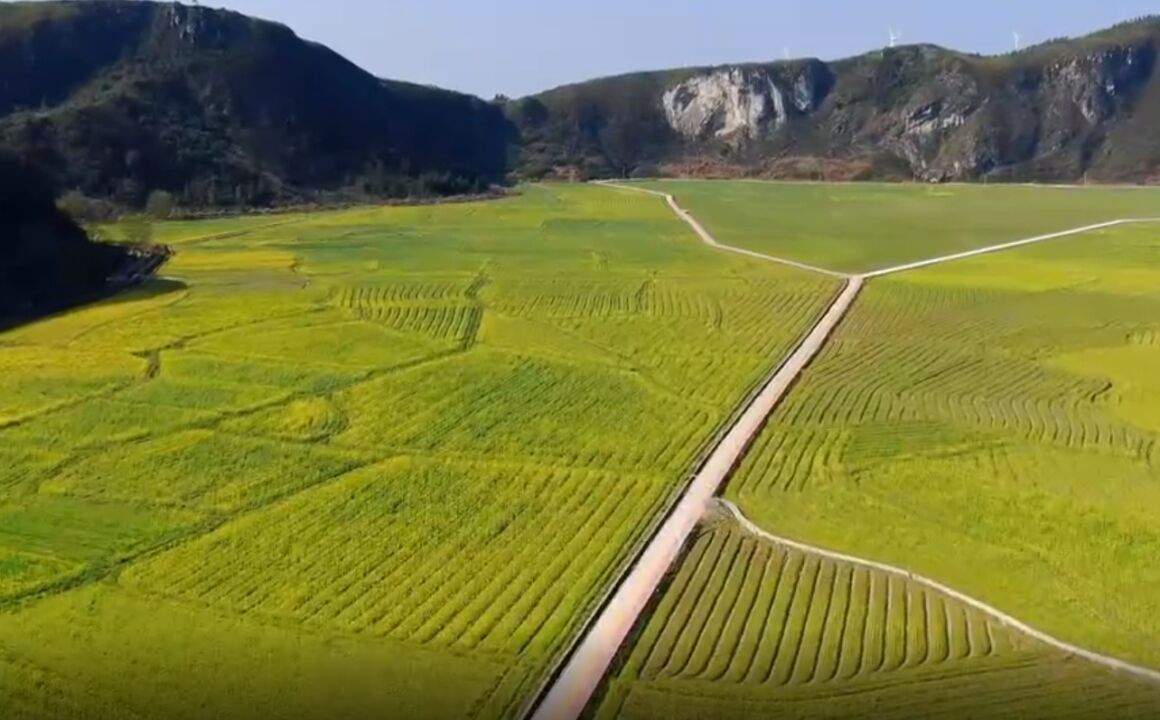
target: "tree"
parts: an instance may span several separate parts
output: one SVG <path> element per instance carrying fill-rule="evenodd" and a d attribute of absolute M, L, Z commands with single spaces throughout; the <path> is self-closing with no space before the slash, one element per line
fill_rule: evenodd
<path fill-rule="evenodd" d="M 163 190 L 154 190 L 148 197 L 145 208 L 146 214 L 156 220 L 164 220 L 168 219 L 172 216 L 175 206 L 174 198 L 172 194 Z"/>
<path fill-rule="evenodd" d="M 69 215 L 76 221 L 80 223 L 90 222 L 94 220 L 92 216 L 92 201 L 78 190 L 73 190 L 65 194 L 58 202 L 58 207 Z"/>
<path fill-rule="evenodd" d="M 108 202 L 88 197 L 78 190 L 71 190 L 57 201 L 58 207 L 70 216 L 78 223 L 84 226 L 110 221 L 115 215 L 115 208 Z"/>
<path fill-rule="evenodd" d="M 125 239 L 131 244 L 136 245 L 148 245 L 152 243 L 153 235 L 152 219 L 146 215 L 134 215 L 126 218 L 122 221 Z"/>

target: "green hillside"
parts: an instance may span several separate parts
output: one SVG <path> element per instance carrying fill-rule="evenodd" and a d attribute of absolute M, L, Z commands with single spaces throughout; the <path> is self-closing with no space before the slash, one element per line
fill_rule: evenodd
<path fill-rule="evenodd" d="M 226 11 L 170 3 L 95 1 L 85 2 L 0 3 L 0 144 L 48 169 L 59 187 L 139 206 L 151 190 L 166 189 L 187 205 L 259 205 L 338 194 L 346 197 L 436 195 L 476 192 L 504 179 L 511 130 L 500 110 L 476 98 L 431 88 L 378 79 L 320 45 L 301 40 L 289 28 Z"/>

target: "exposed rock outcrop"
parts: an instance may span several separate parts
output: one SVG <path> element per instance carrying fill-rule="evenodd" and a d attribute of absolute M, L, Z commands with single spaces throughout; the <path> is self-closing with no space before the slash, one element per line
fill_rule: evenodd
<path fill-rule="evenodd" d="M 661 99 L 667 121 L 672 129 L 687 140 L 702 140 L 712 137 L 728 139 L 738 137 L 756 139 L 766 132 L 783 126 L 792 114 L 807 114 L 816 108 L 829 90 L 831 77 L 825 65 L 819 62 L 808 62 L 789 77 L 779 68 L 735 67 L 711 71 L 688 78 L 665 91 Z"/>
<path fill-rule="evenodd" d="M 1070 181 L 1081 179 L 1146 181 L 1160 176 L 1160 87 L 1155 61 L 1160 43 L 1160 18 L 1146 18 L 1074 41 L 1058 41 L 1005 56 L 983 57 L 926 45 L 893 48 L 831 63 L 814 60 L 647 73 L 600 80 L 547 92 L 534 98 L 538 112 L 534 126 L 517 120 L 525 137 L 525 155 L 539 171 L 569 166 L 584 175 L 656 172 L 658 168 L 727 167 L 760 175 L 780 166 L 777 160 L 792 157 L 797 168 L 812 156 L 823 169 L 835 160 L 872 168 L 871 176 L 904 177 L 933 181 L 995 179 Z M 634 143 L 616 143 L 615 162 L 604 162 L 606 140 L 626 137 L 605 129 L 632 127 Z"/>

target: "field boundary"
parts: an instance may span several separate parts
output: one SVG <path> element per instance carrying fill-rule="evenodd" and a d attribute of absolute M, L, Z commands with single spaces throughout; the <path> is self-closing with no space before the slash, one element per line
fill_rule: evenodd
<path fill-rule="evenodd" d="M 767 420 L 802 372 L 820 351 L 853 304 L 864 283 L 863 277 L 848 277 L 842 290 L 771 376 L 708 455 L 701 466 L 630 566 L 630 570 L 612 589 L 605 604 L 571 647 L 561 668 L 533 701 L 530 717 L 534 720 L 573 720 L 580 718 L 646 606 L 677 560 L 690 535 L 727 478 Z"/>
<path fill-rule="evenodd" d="M 811 554 L 884 572 L 913 581 L 938 591 L 983 612 L 1006 625 L 1057 649 L 1118 671 L 1126 672 L 1151 681 L 1160 683 L 1160 670 L 1156 670 L 1082 648 L 1058 639 L 1023 622 L 985 602 L 972 597 L 930 578 L 896 566 L 829 550 L 776 535 L 763 529 L 748 518 L 735 503 L 723 497 L 716 500 L 747 532 L 777 544 Z"/>
<path fill-rule="evenodd" d="M 968 258 L 1003 251 L 1059 238 L 1077 235 L 1117 226 L 1160 222 L 1160 218 L 1137 218 L 1133 219 L 1118 219 L 1046 234 L 1023 239 L 927 259 L 867 272 L 861 275 L 868 279 L 885 276 Z"/>
<path fill-rule="evenodd" d="M 1160 218 L 1125 218 L 1112 220 L 949 254 L 858 273 L 845 273 L 793 260 L 720 243 L 692 216 L 691 212 L 681 207 L 673 194 L 613 181 L 593 181 L 597 185 L 647 194 L 665 199 L 670 208 L 683 221 L 692 228 L 704 243 L 715 248 L 804 270 L 842 279 L 858 277 L 867 280 L 954 261 L 1016 248 L 1046 241 L 1124 225 L 1158 223 Z M 688 179 L 689 182 L 714 182 L 710 180 Z"/>
<path fill-rule="evenodd" d="M 934 581 L 902 569 L 828 551 L 774 536 L 753 525 L 732 503 L 717 497 L 722 486 L 768 419 L 850 310 L 864 285 L 876 277 L 1123 224 L 1158 221 L 1151 219 L 1121 219 L 863 273 L 844 273 L 720 243 L 671 194 L 612 181 L 594 181 L 595 185 L 650 195 L 664 199 L 672 211 L 709 247 L 845 280 L 844 288 L 765 382 L 758 393 L 747 398 L 724 436 L 718 431 L 708 456 L 703 459 L 694 477 L 683 486 L 647 530 L 644 545 L 633 550 L 626 571 L 605 590 L 591 615 L 518 715 L 523 720 L 579 720 L 655 592 L 672 569 L 693 530 L 715 500 L 726 504 L 747 530 L 787 546 L 911 578 L 962 601 L 1047 644 L 1105 666 L 1160 683 L 1160 672 L 1077 647 L 1053 638 L 984 603 Z"/>
<path fill-rule="evenodd" d="M 608 181 L 596 181 L 597 185 L 646 194 L 664 198 L 672 211 L 684 222 L 691 227 L 701 240 L 710 247 L 788 266 L 841 279 L 859 277 L 855 274 L 843 273 L 789 259 L 761 253 L 743 248 L 723 244 L 718 241 L 686 210 L 680 206 L 674 195 L 650 189 Z"/>
<path fill-rule="evenodd" d="M 740 402 L 734 407 L 703 444 L 689 471 L 683 476 L 681 481 L 666 497 L 641 534 L 620 560 L 610 580 L 585 612 L 577 632 L 557 651 L 548 671 L 540 676 L 534 692 L 517 705 L 520 709 L 516 717 L 526 720 L 530 717 L 560 674 L 566 663 L 637 561 L 660 528 L 671 514 L 717 446 L 801 343 L 800 338 L 773 367 L 754 381 L 746 390 Z M 829 305 L 815 315 L 811 328 L 819 322 Z M 839 292 L 832 295 L 830 305 L 837 299 Z"/>

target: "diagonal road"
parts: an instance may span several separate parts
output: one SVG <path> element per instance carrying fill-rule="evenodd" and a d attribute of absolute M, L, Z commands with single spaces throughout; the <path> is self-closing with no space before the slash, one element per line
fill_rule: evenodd
<path fill-rule="evenodd" d="M 533 714 L 533 720 L 574 720 L 580 716 L 643 610 L 678 557 L 688 537 L 725 480 L 767 418 L 792 385 L 794 381 L 821 349 L 853 303 L 863 284 L 861 277 L 847 279 L 846 285 L 823 316 L 747 408 L 697 473 L 688 488 L 590 628 Z"/>
<path fill-rule="evenodd" d="M 708 244 L 715 247 L 844 278 L 845 285 L 824 314 L 751 402 L 701 467 L 682 496 L 591 625 L 532 713 L 533 720 L 574 720 L 580 717 L 638 618 L 670 569 L 675 563 L 687 539 L 724 482 L 766 420 L 800 374 L 819 352 L 854 302 L 864 282 L 862 276 L 849 276 L 720 244 L 670 196 L 638 188 L 627 188 L 665 197 L 674 211 Z"/>
<path fill-rule="evenodd" d="M 846 284 L 824 314 L 756 396 L 700 468 L 691 483 L 572 650 L 567 659 L 532 705 L 531 720 L 579 720 L 645 607 L 675 563 L 690 534 L 762 426 L 802 372 L 817 355 L 852 306 L 864 284 L 872 278 L 1124 224 L 1160 221 L 1156 219 L 1127 219 L 1117 220 L 877 270 L 869 273 L 852 275 L 719 243 L 671 194 L 612 182 L 598 182 L 605 186 L 663 197 L 673 212 L 692 228 L 705 244 L 718 249 L 844 279 Z M 1048 642 L 1105 665 L 1152 677 L 1153 671 L 1061 643 L 987 606 L 987 611 Z M 938 585 L 945 592 L 978 604 L 955 590 Z M 864 565 L 870 561 L 851 559 Z"/>
<path fill-rule="evenodd" d="M 1125 225 L 1158 222 L 1158 219 L 1119 219 L 1028 238 L 1015 241 L 894 266 L 865 273 L 864 277 L 869 279 L 927 267 L 944 263 L 1011 249 L 1055 239 L 1082 234 L 1108 228 Z"/>

